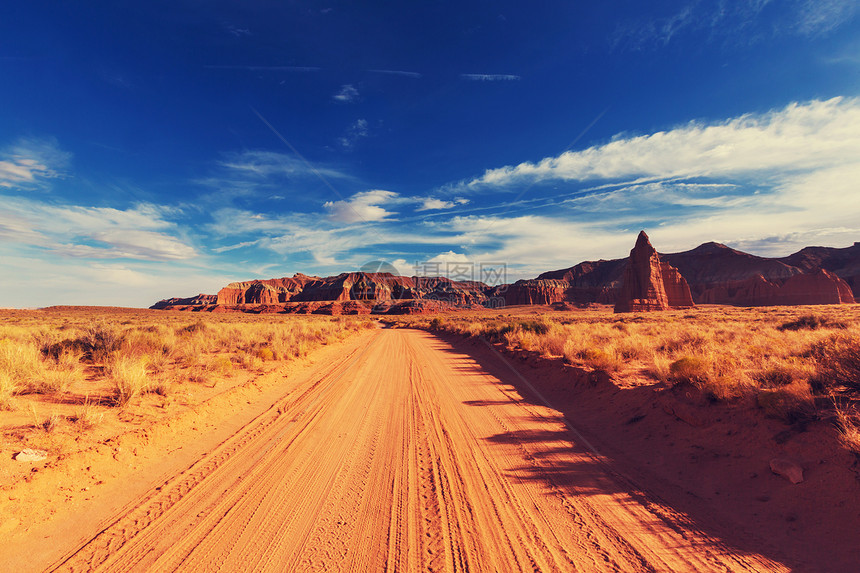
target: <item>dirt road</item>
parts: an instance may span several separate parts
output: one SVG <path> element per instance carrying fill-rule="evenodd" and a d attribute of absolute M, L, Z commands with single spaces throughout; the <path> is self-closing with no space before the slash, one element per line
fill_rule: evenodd
<path fill-rule="evenodd" d="M 696 529 L 687 518 L 646 495 L 608 469 L 555 410 L 521 399 L 507 380 L 492 377 L 468 356 L 428 333 L 407 330 L 379 330 L 363 345 L 346 346 L 342 356 L 292 388 L 276 408 L 259 418 L 168 483 L 138 499 L 100 533 L 55 566 L 57 570 L 142 571 L 590 571 L 785 570 L 783 566 L 754 554 L 741 554 Z"/>

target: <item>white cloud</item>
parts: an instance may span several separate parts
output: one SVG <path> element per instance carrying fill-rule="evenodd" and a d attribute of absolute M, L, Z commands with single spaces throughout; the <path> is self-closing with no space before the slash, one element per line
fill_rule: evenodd
<path fill-rule="evenodd" d="M 329 213 L 329 219 L 336 222 L 349 223 L 382 221 L 393 214 L 380 205 L 403 202 L 397 193 L 384 190 L 370 190 L 363 192 L 357 193 L 347 200 L 325 202 L 324 207 Z"/>
<path fill-rule="evenodd" d="M 663 178 L 732 176 L 736 175 L 819 169 L 856 161 L 860 158 L 860 98 L 834 98 L 829 100 L 790 105 L 783 109 L 763 114 L 750 114 L 719 123 L 693 123 L 667 131 L 636 137 L 619 136 L 606 144 L 547 158 L 537 163 L 528 162 L 489 170 L 481 177 L 469 182 L 470 186 L 504 186 L 525 181 L 538 181 L 552 179 L 583 181 L 637 176 Z"/>
<path fill-rule="evenodd" d="M 838 246 L 850 245 L 860 237 L 860 99 L 836 98 L 793 105 L 763 114 L 750 114 L 721 122 L 687 124 L 668 131 L 640 136 L 618 136 L 608 143 L 530 163 L 490 170 L 467 185 L 473 189 L 514 187 L 541 181 L 570 182 L 573 189 L 587 181 L 609 182 L 567 193 L 555 193 L 519 202 L 533 207 L 553 207 L 552 216 L 476 216 L 453 218 L 444 228 L 474 246 L 485 245 L 481 256 L 499 257 L 511 265 L 524 261 L 536 271 L 565 267 L 590 258 L 623 256 L 640 228 L 645 228 L 662 251 L 687 250 L 703 242 L 715 240 L 762 255 L 781 257 L 811 244 Z M 633 179 L 627 183 L 617 182 L 621 178 Z"/>
<path fill-rule="evenodd" d="M 71 158 L 70 154 L 59 149 L 57 142 L 51 138 L 22 138 L 0 152 L 0 187 L 13 188 L 31 188 L 43 183 L 48 179 L 61 177 Z"/>
<path fill-rule="evenodd" d="M 410 257 L 423 255 L 413 255 L 415 245 L 452 245 L 450 233 L 436 231 L 430 227 L 423 227 L 418 234 L 413 228 L 405 228 L 392 221 L 377 221 L 370 225 L 359 222 L 353 224 L 336 221 L 314 214 L 261 215 L 253 212 L 234 209 L 221 209 L 213 213 L 214 223 L 208 228 L 216 240 L 234 237 L 241 238 L 238 243 L 217 248 L 221 251 L 230 251 L 253 247 L 265 249 L 294 260 L 308 254 L 316 264 L 296 269 L 306 272 L 323 272 L 318 265 L 327 266 L 333 273 L 342 272 L 350 267 L 356 268 L 372 259 L 388 260 L 402 258 L 408 252 Z M 405 203 L 410 200 L 393 196 L 391 200 L 394 204 Z"/>
<path fill-rule="evenodd" d="M 346 84 L 341 86 L 340 90 L 333 96 L 334 100 L 341 103 L 349 103 L 355 101 L 359 98 L 359 92 L 352 84 Z"/>
<path fill-rule="evenodd" d="M 457 253 L 451 250 L 438 254 L 426 260 L 429 263 L 468 263 L 472 260 L 465 254 L 461 253 Z"/>
<path fill-rule="evenodd" d="M 183 260 L 193 258 L 197 252 L 186 241 L 176 236 L 176 226 L 165 218 L 175 210 L 144 203 L 129 209 L 67 205 L 54 205 L 26 199 L 7 197 L 0 206 L 0 241 L 39 248 L 70 257 L 105 259 L 125 258 L 156 261 Z"/>
<path fill-rule="evenodd" d="M 436 198 L 428 197 L 421 199 L 421 205 L 416 209 L 417 211 L 434 210 L 447 209 L 455 206 L 457 204 L 453 201 L 447 201 Z"/>

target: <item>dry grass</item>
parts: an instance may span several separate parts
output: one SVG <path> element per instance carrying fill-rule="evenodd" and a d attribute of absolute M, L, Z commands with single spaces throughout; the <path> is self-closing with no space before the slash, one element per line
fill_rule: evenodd
<path fill-rule="evenodd" d="M 860 457 L 860 423 L 856 415 L 852 415 L 845 409 L 836 408 L 836 412 L 838 428 L 840 433 L 840 440 L 845 448 Z"/>
<path fill-rule="evenodd" d="M 95 428 L 104 419 L 104 413 L 98 411 L 97 405 L 90 401 L 87 395 L 82 405 L 78 408 L 70 419 L 76 425 L 79 430 L 86 431 Z"/>
<path fill-rule="evenodd" d="M 107 369 L 108 374 L 114 388 L 114 401 L 121 406 L 126 405 L 129 401 L 142 395 L 150 388 L 150 381 L 147 369 L 147 363 L 145 359 L 122 356 L 118 356 Z"/>
<path fill-rule="evenodd" d="M 533 310 L 513 308 L 494 313 L 396 319 L 402 324 L 470 336 L 481 336 L 517 349 L 533 351 L 547 357 L 560 357 L 567 363 L 583 368 L 611 372 L 619 381 L 640 380 L 670 387 L 679 383 L 692 384 L 713 400 L 730 402 L 745 396 L 754 397 L 766 415 L 791 423 L 815 417 L 814 398 L 835 393 L 860 399 L 860 305 L 835 305 L 814 307 L 777 307 L 756 309 L 723 307 L 704 307 L 682 311 L 618 315 L 606 310 L 537 313 Z"/>
<path fill-rule="evenodd" d="M 0 325 L 0 410 L 15 409 L 18 397 L 29 394 L 59 395 L 71 392 L 84 385 L 100 382 L 110 387 L 114 404 L 124 406 L 148 393 L 166 396 L 186 384 L 204 382 L 230 376 L 236 370 L 260 371 L 265 364 L 303 356 L 313 349 L 371 325 L 373 321 L 363 318 L 250 316 L 246 315 L 195 315 L 140 311 L 112 312 L 108 309 L 94 309 L 89 312 L 46 312 L 8 311 Z"/>
<path fill-rule="evenodd" d="M 232 391 L 255 394 L 260 378 L 272 384 L 280 378 L 275 372 L 290 360 L 376 324 L 376 320 L 366 317 L 339 317 L 223 314 L 218 315 L 103 308 L 65 308 L 38 310 L 0 310 L 0 449 L 14 451 L 29 447 L 61 455 L 105 443 L 128 432 L 157 426 L 163 420 L 192 413 L 210 400 Z"/>

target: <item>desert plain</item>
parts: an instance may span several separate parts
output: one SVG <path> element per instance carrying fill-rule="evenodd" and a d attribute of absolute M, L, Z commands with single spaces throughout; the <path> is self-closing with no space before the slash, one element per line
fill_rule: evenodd
<path fill-rule="evenodd" d="M 842 305 L 752 308 L 708 306 L 654 313 L 616 314 L 601 304 L 574 311 L 528 306 L 403 316 L 350 316 L 215 314 L 91 307 L 4 310 L 0 316 L 0 532 L 0 571 L 166 571 L 170 570 L 347 571 L 850 571 L 860 559 L 855 533 L 860 529 L 860 436 L 856 404 L 860 306 Z M 44 453 L 44 460 L 17 461 L 19 452 Z"/>

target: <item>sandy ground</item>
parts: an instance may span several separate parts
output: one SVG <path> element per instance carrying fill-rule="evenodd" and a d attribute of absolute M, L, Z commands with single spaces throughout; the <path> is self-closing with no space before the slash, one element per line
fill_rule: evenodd
<path fill-rule="evenodd" d="M 224 571 L 570 571 L 574 570 L 667 571 L 709 570 L 730 571 L 789 570 L 785 566 L 752 550 L 727 543 L 713 526 L 707 529 L 615 470 L 561 413 L 515 390 L 525 380 L 502 364 L 495 376 L 468 354 L 424 331 L 380 330 L 326 350 L 326 359 L 285 380 L 275 405 L 210 449 L 202 438 L 190 464 L 149 488 L 115 487 L 109 495 L 114 511 L 78 511 L 20 540 L 14 551 L 5 547 L 2 570 L 121 571 L 219 570 Z"/>

